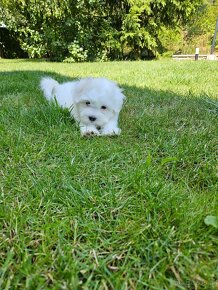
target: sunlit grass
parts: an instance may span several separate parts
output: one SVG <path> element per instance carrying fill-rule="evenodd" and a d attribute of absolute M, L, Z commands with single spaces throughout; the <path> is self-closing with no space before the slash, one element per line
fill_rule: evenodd
<path fill-rule="evenodd" d="M 205 216 L 217 214 L 217 98 L 218 62 L 194 61 L 181 62 L 165 61 L 67 64 L 18 60 L 0 60 L 0 187 L 1 191 L 0 204 L 0 289 L 216 289 L 216 273 L 217 261 L 215 229 L 204 224 Z M 77 124 L 72 120 L 67 112 L 46 103 L 39 89 L 39 79 L 46 74 L 62 81 L 88 76 L 103 76 L 117 81 L 124 90 L 127 99 L 120 117 L 121 136 L 114 138 L 105 137 L 81 138 Z"/>

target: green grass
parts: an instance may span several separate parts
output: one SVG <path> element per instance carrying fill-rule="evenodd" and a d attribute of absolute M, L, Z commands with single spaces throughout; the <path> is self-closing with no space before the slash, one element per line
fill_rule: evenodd
<path fill-rule="evenodd" d="M 216 289 L 218 274 L 216 229 L 205 224 L 204 220 L 207 215 L 217 215 L 217 194 L 218 190 L 217 173 L 217 104 L 218 62 L 192 61 L 176 62 L 170 61 L 93 63 L 69 64 L 16 60 L 0 60 L 0 217 L 0 289 L 204 289 Z M 81 138 L 78 126 L 65 111 L 50 105 L 44 100 L 39 88 L 39 79 L 46 74 L 62 81 L 88 76 L 103 76 L 115 80 L 124 88 L 127 99 L 120 117 L 121 136 L 114 138 L 107 137 Z"/>

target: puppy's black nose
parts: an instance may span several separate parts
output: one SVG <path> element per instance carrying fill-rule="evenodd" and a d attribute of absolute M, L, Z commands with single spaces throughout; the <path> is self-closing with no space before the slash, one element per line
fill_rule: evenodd
<path fill-rule="evenodd" d="M 89 116 L 89 120 L 93 122 L 97 119 L 95 118 L 97 117 Z"/>

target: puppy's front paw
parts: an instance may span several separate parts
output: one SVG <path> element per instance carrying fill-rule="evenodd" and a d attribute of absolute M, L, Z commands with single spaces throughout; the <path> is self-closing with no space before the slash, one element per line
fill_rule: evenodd
<path fill-rule="evenodd" d="M 96 136 L 100 135 L 99 131 L 94 127 L 82 127 L 80 128 L 81 130 L 81 135 L 84 137 L 89 137 Z"/>
<path fill-rule="evenodd" d="M 105 128 L 102 130 L 102 134 L 101 135 L 109 136 L 113 136 L 120 135 L 121 131 L 121 129 L 117 127 L 112 127 L 114 128 Z"/>
<path fill-rule="evenodd" d="M 89 131 L 85 132 L 83 132 L 82 135 L 83 137 L 87 137 L 98 136 L 100 135 L 99 132 Z"/>

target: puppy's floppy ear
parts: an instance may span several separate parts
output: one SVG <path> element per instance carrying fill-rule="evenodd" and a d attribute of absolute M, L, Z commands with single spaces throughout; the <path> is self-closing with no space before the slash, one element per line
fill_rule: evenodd
<path fill-rule="evenodd" d="M 115 95 L 116 97 L 114 101 L 113 108 L 113 110 L 117 113 L 119 113 L 122 108 L 123 103 L 126 98 L 126 97 L 123 93 L 122 94 L 123 90 L 117 86 Z"/>

